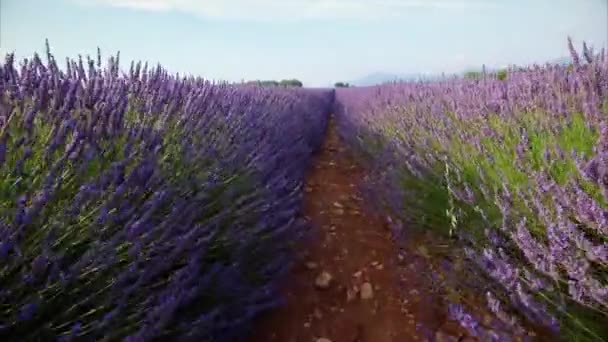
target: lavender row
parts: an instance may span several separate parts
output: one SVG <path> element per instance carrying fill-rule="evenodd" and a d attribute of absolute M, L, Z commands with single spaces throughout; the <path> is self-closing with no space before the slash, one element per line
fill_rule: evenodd
<path fill-rule="evenodd" d="M 99 51 L 96 59 L 82 57 L 59 64 L 47 47 L 46 62 L 38 55 L 18 62 L 9 54 L 0 68 L 0 335 L 3 340 L 117 340 L 140 341 L 158 339 L 232 341 L 243 337 L 253 317 L 278 303 L 275 285 L 290 261 L 292 244 L 305 231 L 306 222 L 297 217 L 302 194 L 302 182 L 313 152 L 320 145 L 333 95 L 330 91 L 270 89 L 253 86 L 217 84 L 198 78 L 170 74 L 159 66 L 132 62 L 127 73 L 120 70 L 119 55 L 111 57 L 103 67 Z"/>
<path fill-rule="evenodd" d="M 522 326 L 535 326 L 548 335 L 594 341 L 608 339 L 608 99 L 608 57 L 604 51 L 597 53 L 584 45 L 581 56 L 568 41 L 573 61 L 570 65 L 540 65 L 509 71 L 506 78 L 489 73 L 476 80 L 455 78 L 434 82 L 393 83 L 377 87 L 336 90 L 336 110 L 341 133 L 370 164 L 376 175 L 370 193 L 377 198 L 382 208 L 407 223 L 408 228 L 430 229 L 457 239 L 469 258 L 485 276 L 487 281 L 477 289 L 486 292 L 488 307 L 518 332 Z M 471 323 L 471 315 L 459 314 L 469 328 L 480 325 Z M 453 303 L 452 312 L 465 312 L 460 303 Z M 492 336 L 496 341 L 509 337 Z"/>

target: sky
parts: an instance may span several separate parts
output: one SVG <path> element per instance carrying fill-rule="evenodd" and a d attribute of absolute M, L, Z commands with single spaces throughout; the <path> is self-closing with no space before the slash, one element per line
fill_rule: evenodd
<path fill-rule="evenodd" d="M 540 63 L 568 55 L 566 39 L 569 35 L 579 47 L 583 40 L 599 49 L 606 46 L 608 31 L 608 0 L 37 0 L 0 0 L 0 55 L 13 51 L 18 58 L 30 57 L 34 52 L 44 52 L 44 38 L 49 39 L 53 54 L 60 60 L 80 54 L 94 56 L 99 46 L 105 58 L 120 50 L 122 66 L 127 69 L 131 60 L 142 60 L 161 64 L 170 71 L 229 81 L 296 78 L 308 86 L 327 86 L 339 81 L 348 81 L 378 72 L 401 74 L 414 73 L 451 73 L 479 67 L 483 64 L 493 67 L 515 64 Z"/>

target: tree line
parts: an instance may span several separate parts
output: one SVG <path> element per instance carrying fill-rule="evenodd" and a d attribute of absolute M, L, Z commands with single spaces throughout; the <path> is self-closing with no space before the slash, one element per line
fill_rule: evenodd
<path fill-rule="evenodd" d="M 246 82 L 249 84 L 254 84 L 264 86 L 274 86 L 279 87 L 277 86 L 288 87 L 303 87 L 303 83 L 300 80 L 296 79 L 285 79 L 280 81 L 272 80 L 256 80 Z"/>

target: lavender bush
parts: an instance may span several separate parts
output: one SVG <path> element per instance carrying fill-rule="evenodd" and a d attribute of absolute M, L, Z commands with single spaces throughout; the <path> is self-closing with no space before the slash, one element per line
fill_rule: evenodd
<path fill-rule="evenodd" d="M 517 331 L 523 323 L 539 327 L 547 334 L 568 339 L 595 341 L 608 339 L 608 92 L 608 58 L 604 51 L 596 53 L 585 45 L 581 57 L 569 41 L 573 63 L 567 66 L 549 65 L 509 70 L 506 76 L 484 73 L 480 79 L 445 79 L 438 82 L 394 83 L 377 87 L 340 89 L 336 93 L 336 110 L 341 134 L 369 161 L 375 175 L 372 189 L 383 209 L 409 223 L 408 228 L 432 229 L 457 238 L 467 255 L 490 281 L 485 288 L 489 308 Z M 464 314 L 461 303 L 453 303 L 453 317 L 466 317 L 465 326 L 473 327 L 471 315 Z"/>
<path fill-rule="evenodd" d="M 241 338 L 253 316 L 276 304 L 275 282 L 290 261 L 290 245 L 302 233 L 306 223 L 297 217 L 303 177 L 313 152 L 321 142 L 333 93 L 329 91 L 288 90 L 211 83 L 201 79 L 170 74 L 162 68 L 133 62 L 127 74 L 119 70 L 119 55 L 111 57 L 106 67 L 102 67 L 101 57 L 66 61 L 62 70 L 47 47 L 46 63 L 37 55 L 18 63 L 11 54 L 0 67 L 0 339 L 5 340 L 165 340 L 232 341 Z"/>

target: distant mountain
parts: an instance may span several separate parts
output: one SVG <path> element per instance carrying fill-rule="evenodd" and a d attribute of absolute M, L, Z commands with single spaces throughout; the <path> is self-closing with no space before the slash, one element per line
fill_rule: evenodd
<path fill-rule="evenodd" d="M 382 72 L 375 72 L 358 79 L 347 82 L 350 84 L 356 86 L 370 86 L 377 85 L 389 82 L 400 81 L 432 80 L 437 80 L 442 78 L 442 74 L 409 73 L 411 74 L 397 74 Z M 571 57 L 562 57 L 546 61 L 551 64 L 556 64 L 567 65 L 572 63 Z M 459 73 L 446 74 L 446 78 L 454 75 L 462 75 L 468 71 L 474 71 L 481 72 L 482 67 L 476 68 L 469 68 Z M 500 67 L 490 67 L 486 66 L 486 72 L 496 72 L 507 67 L 508 66 Z"/>
<path fill-rule="evenodd" d="M 387 73 L 377 72 L 365 76 L 361 78 L 348 82 L 349 83 L 356 86 L 370 86 L 398 80 L 402 78 L 400 75 L 391 74 Z"/>
<path fill-rule="evenodd" d="M 427 74 L 420 73 L 402 74 L 396 74 L 381 72 L 376 72 L 355 80 L 348 82 L 350 84 L 357 86 L 369 86 L 381 84 L 389 82 L 400 81 L 413 81 L 423 79 L 428 80 L 437 79 L 441 77 L 441 75 Z"/>
<path fill-rule="evenodd" d="M 549 61 L 549 63 L 554 64 L 568 65 L 572 63 L 572 59 L 569 55 L 568 57 L 563 57 L 559 58 Z"/>
<path fill-rule="evenodd" d="M 569 57 L 561 57 L 545 61 L 538 61 L 534 63 L 507 66 L 495 67 L 486 67 L 486 72 L 496 72 L 500 70 L 509 68 L 510 67 L 516 67 L 520 66 L 521 67 L 532 66 L 533 64 L 544 65 L 547 63 L 553 65 L 557 64 L 558 65 L 568 65 L 572 63 L 572 58 L 568 56 Z M 471 69 L 467 71 L 480 71 L 483 69 L 480 67 L 478 68 Z"/>

